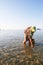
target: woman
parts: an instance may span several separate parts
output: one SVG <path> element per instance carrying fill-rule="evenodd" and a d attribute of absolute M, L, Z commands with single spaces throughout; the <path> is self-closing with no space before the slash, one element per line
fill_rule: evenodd
<path fill-rule="evenodd" d="M 29 42 L 29 46 L 34 47 L 34 39 L 32 39 L 32 37 L 34 33 L 35 31 L 36 33 L 36 27 L 35 26 L 32 26 L 28 27 L 28 28 L 24 30 L 24 41 L 23 42 L 25 45 L 28 40 Z"/>

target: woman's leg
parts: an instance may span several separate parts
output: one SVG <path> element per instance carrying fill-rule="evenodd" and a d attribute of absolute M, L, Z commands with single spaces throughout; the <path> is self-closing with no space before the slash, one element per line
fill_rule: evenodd
<path fill-rule="evenodd" d="M 34 47 L 35 41 L 36 40 L 32 39 L 33 49 Z"/>
<path fill-rule="evenodd" d="M 24 32 L 24 39 L 23 43 L 26 44 L 26 34 Z"/>
<path fill-rule="evenodd" d="M 29 44 L 32 48 L 33 46 L 32 38 L 29 38 Z"/>

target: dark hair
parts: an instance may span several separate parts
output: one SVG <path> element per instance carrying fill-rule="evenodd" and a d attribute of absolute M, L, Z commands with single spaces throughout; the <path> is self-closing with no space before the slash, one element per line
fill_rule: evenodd
<path fill-rule="evenodd" d="M 36 27 L 34 26 L 35 31 L 36 31 Z"/>

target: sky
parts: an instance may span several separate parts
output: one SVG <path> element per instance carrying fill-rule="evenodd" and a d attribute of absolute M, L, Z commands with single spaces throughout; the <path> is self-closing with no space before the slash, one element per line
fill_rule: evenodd
<path fill-rule="evenodd" d="M 0 28 L 3 29 L 24 29 L 30 26 L 35 26 L 41 28 L 43 28 L 43 0 L 0 0 Z"/>

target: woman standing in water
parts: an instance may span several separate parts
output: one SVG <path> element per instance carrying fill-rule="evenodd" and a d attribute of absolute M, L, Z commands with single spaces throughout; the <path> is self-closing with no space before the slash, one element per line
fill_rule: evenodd
<path fill-rule="evenodd" d="M 29 42 L 29 46 L 34 47 L 34 39 L 32 39 L 33 35 L 36 31 L 36 27 L 35 26 L 32 26 L 28 27 L 28 28 L 24 30 L 24 40 L 23 42 L 25 45 L 28 40 Z"/>

